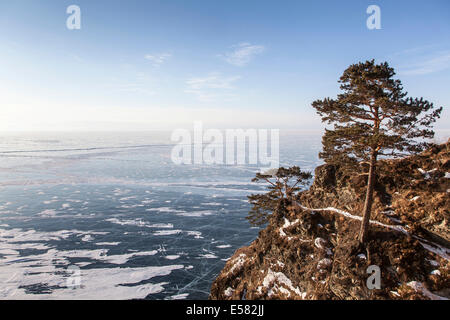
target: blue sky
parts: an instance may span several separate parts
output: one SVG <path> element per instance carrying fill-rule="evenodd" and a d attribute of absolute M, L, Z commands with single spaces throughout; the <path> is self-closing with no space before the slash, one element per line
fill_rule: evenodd
<path fill-rule="evenodd" d="M 191 127 L 194 120 L 203 121 L 205 127 L 231 128 L 240 127 L 272 128 L 308 130 L 319 129 L 323 126 L 310 105 L 313 100 L 338 94 L 338 78 L 348 65 L 368 59 L 389 62 L 411 96 L 421 96 L 444 108 L 442 118 L 437 125 L 438 129 L 450 129 L 448 106 L 450 102 L 450 1 L 255 1 L 171 0 L 159 1 L 84 1 L 17 0 L 0 3 L 0 130 L 146 130 Z M 381 30 L 370 30 L 366 27 L 367 7 L 373 4 L 381 8 Z M 74 4 L 81 8 L 81 30 L 68 30 L 66 7 Z"/>

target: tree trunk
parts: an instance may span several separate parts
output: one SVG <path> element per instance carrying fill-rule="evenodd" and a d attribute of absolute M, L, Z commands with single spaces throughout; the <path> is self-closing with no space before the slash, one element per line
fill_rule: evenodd
<path fill-rule="evenodd" d="M 366 195 L 364 207 L 363 219 L 362 219 L 360 231 L 359 236 L 359 241 L 362 245 L 366 242 L 368 234 L 369 228 L 371 211 L 373 200 L 373 195 L 375 179 L 375 173 L 377 157 L 377 151 L 372 151 L 371 155 L 369 173 L 368 177 L 368 181 Z"/>

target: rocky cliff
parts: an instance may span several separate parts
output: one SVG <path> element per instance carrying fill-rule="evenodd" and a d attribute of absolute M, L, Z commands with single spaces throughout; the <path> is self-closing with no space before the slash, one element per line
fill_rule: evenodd
<path fill-rule="evenodd" d="M 369 240 L 365 246 L 359 246 L 357 239 L 365 193 L 366 175 L 346 171 L 338 166 L 324 165 L 317 168 L 312 186 L 298 195 L 294 201 L 278 208 L 272 215 L 266 228 L 260 232 L 258 238 L 247 247 L 238 249 L 215 280 L 211 288 L 210 299 L 446 299 L 450 298 L 450 230 L 449 226 L 450 190 L 450 142 L 433 148 L 419 155 L 398 160 L 386 160 L 381 162 L 377 170 L 377 180 Z M 378 273 L 381 281 L 379 288 L 375 279 Z"/>

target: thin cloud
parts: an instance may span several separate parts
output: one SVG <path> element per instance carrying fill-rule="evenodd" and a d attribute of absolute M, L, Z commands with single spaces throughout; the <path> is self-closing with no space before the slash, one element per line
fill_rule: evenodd
<path fill-rule="evenodd" d="M 241 67 L 246 65 L 251 62 L 253 58 L 258 55 L 265 51 L 265 47 L 261 45 L 253 45 L 249 43 L 240 43 L 240 44 L 232 46 L 233 50 L 232 51 L 220 56 L 221 57 L 230 64 Z"/>
<path fill-rule="evenodd" d="M 133 93 L 138 94 L 151 96 L 157 93 L 154 89 L 154 84 L 151 78 L 145 74 L 140 72 L 126 80 L 124 80 L 121 78 L 114 77 L 109 84 L 105 85 L 106 88 L 110 88 L 117 92 Z"/>
<path fill-rule="evenodd" d="M 71 54 L 71 56 L 70 54 L 71 58 L 78 62 L 84 62 L 84 59 L 83 59 L 79 56 L 75 54 Z"/>
<path fill-rule="evenodd" d="M 189 87 L 193 89 L 229 89 L 233 88 L 232 83 L 239 79 L 239 76 L 227 77 L 222 77 L 220 73 L 212 73 L 205 77 L 197 77 L 188 79 L 186 82 Z"/>
<path fill-rule="evenodd" d="M 218 97 L 221 97 L 225 95 L 229 95 L 229 93 L 223 91 L 228 91 L 234 88 L 233 83 L 240 79 L 240 76 L 224 77 L 219 73 L 212 73 L 206 76 L 190 78 L 186 81 L 187 88 L 184 92 L 196 95 L 199 100 L 204 101 L 211 101 Z"/>
<path fill-rule="evenodd" d="M 159 66 L 164 63 L 170 58 L 172 57 L 172 54 L 168 53 L 160 53 L 158 54 L 149 54 L 145 55 L 145 59 L 150 61 L 152 62 L 154 66 Z"/>
<path fill-rule="evenodd" d="M 426 58 L 427 59 L 412 64 L 407 67 L 401 69 L 401 73 L 405 75 L 422 75 L 429 74 L 442 71 L 450 68 L 450 52 L 446 52 L 444 53 L 440 53 L 434 57 Z"/>
<path fill-rule="evenodd" d="M 135 93 L 149 95 L 153 95 L 157 93 L 155 91 L 148 88 L 144 85 L 140 83 L 129 83 L 127 84 L 118 84 L 116 87 L 118 91 L 123 92 Z"/>

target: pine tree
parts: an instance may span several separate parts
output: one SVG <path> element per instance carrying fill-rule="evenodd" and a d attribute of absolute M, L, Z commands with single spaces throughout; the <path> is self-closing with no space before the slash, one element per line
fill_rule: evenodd
<path fill-rule="evenodd" d="M 253 206 L 247 218 L 252 225 L 262 225 L 268 222 L 268 218 L 273 212 L 277 211 L 281 204 L 285 206 L 289 202 L 291 202 L 295 193 L 301 189 L 300 186 L 306 186 L 313 175 L 309 172 L 303 172 L 298 166 L 287 168 L 282 167 L 273 171 L 273 173 L 257 173 L 255 178 L 252 179 L 252 182 L 267 182 L 269 191 L 263 194 L 253 194 L 248 197 L 249 201 Z"/>
<path fill-rule="evenodd" d="M 440 116 L 443 107 L 435 109 L 433 104 L 422 98 L 408 98 L 400 80 L 393 78 L 395 74 L 394 69 L 388 66 L 388 62 L 377 64 L 372 60 L 352 65 L 345 70 L 339 81 L 342 92 L 336 99 L 327 98 L 323 100 L 314 101 L 312 105 L 321 117 L 323 122 L 333 125 L 333 129 L 326 129 L 322 141 L 324 150 L 318 155 L 328 163 L 338 163 L 350 166 L 357 167 L 364 163 L 369 163 L 368 180 L 362 221 L 359 236 L 360 243 L 365 243 L 367 239 L 376 175 L 377 159 L 386 157 L 395 158 L 419 152 L 430 146 L 426 139 L 434 138 L 433 124 Z"/>

